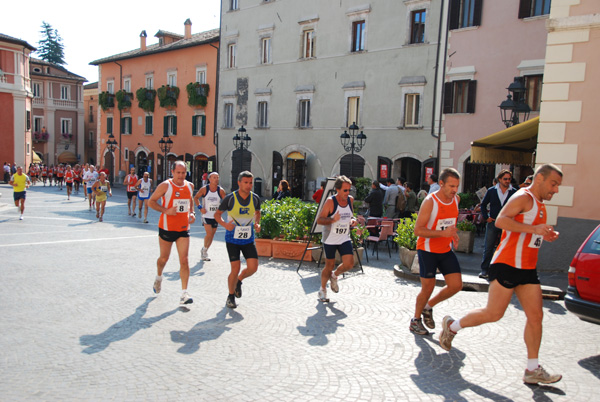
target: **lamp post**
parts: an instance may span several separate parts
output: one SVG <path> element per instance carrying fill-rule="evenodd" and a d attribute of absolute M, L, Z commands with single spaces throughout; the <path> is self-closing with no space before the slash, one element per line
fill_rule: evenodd
<path fill-rule="evenodd" d="M 111 154 L 111 160 L 114 165 L 114 151 L 118 143 L 117 143 L 113 134 L 111 133 L 108 138 L 107 143 L 106 141 L 107 148 Z M 114 166 L 110 166 L 110 171 L 112 176 L 114 169 Z M 110 181 L 114 181 L 114 177 L 110 177 L 109 179 Z"/>
<path fill-rule="evenodd" d="M 251 139 L 243 125 L 242 125 L 237 132 L 233 138 L 233 143 L 238 155 L 236 159 L 232 152 L 232 191 L 238 189 L 237 180 L 237 175 L 243 170 L 244 164 L 244 149 L 248 150 L 251 142 Z"/>
<path fill-rule="evenodd" d="M 170 138 L 168 134 L 163 134 L 163 137 L 158 141 L 160 148 L 164 155 L 163 164 L 163 181 L 167 179 L 167 155 L 168 153 L 171 149 L 173 145 L 173 141 Z"/>
<path fill-rule="evenodd" d="M 507 99 L 502 102 L 499 107 L 500 108 L 501 118 L 507 128 L 519 124 L 520 122 L 528 120 L 531 109 L 530 108 L 525 101 L 526 88 L 524 84 L 524 77 L 514 77 L 514 81 L 509 85 Z"/>
<path fill-rule="evenodd" d="M 245 149 L 243 148 L 248 149 L 250 145 L 251 141 L 251 137 L 248 135 L 246 130 L 243 125 L 242 125 L 238 131 L 233 138 L 233 141 L 235 149 L 243 151 Z"/>
<path fill-rule="evenodd" d="M 366 143 L 367 137 L 362 131 L 357 135 L 356 133 L 359 128 L 354 121 L 353 124 L 349 126 L 347 132 L 346 130 L 341 134 L 340 138 L 342 146 L 346 152 L 351 152 L 351 166 L 350 175 L 353 176 L 353 170 L 354 152 L 360 152 Z M 348 131 L 351 133 L 349 135 Z"/>

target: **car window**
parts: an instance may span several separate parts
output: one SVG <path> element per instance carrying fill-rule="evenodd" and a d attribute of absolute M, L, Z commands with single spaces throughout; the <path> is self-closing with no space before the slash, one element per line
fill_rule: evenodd
<path fill-rule="evenodd" d="M 595 232 L 588 240 L 582 251 L 584 253 L 595 254 L 599 254 L 600 256 L 600 227 L 595 230 Z"/>

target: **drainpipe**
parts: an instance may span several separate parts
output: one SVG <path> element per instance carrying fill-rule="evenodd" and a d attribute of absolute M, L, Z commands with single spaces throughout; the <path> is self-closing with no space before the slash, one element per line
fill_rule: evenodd
<path fill-rule="evenodd" d="M 441 44 L 441 38 L 444 13 L 445 1 L 441 0 L 440 17 L 438 36 L 438 50 L 436 56 L 436 62 L 434 83 L 433 106 L 431 136 L 437 139 L 437 163 L 436 170 L 439 174 L 439 170 L 441 163 L 441 133 L 442 125 L 443 105 L 440 106 L 439 115 L 438 135 L 435 134 L 435 115 L 439 66 L 440 68 L 439 56 L 440 52 L 439 51 Z M 444 43 L 443 70 L 443 76 L 445 76 L 445 64 L 447 56 L 449 29 L 449 20 L 450 14 L 448 9 L 446 16 L 446 25 Z M 444 82 L 442 82 L 442 100 L 444 97 Z"/>
<path fill-rule="evenodd" d="M 119 110 L 119 124 L 118 122 L 119 130 L 119 173 L 122 169 L 121 163 L 122 141 L 122 125 L 121 127 L 122 112 L 120 108 Z M 119 82 L 121 91 L 123 88 L 122 69 L 122 65 L 115 61 L 113 62 L 118 65 L 120 69 L 120 80 Z M 119 174 L 119 178 L 120 178 L 120 174 Z M 113 177 L 113 181 L 114 183 L 114 179 Z"/>
<path fill-rule="evenodd" d="M 212 44 L 209 45 L 217 50 L 217 63 L 215 93 L 214 121 L 213 122 L 213 143 L 215 146 L 215 164 L 214 171 L 218 172 L 218 159 L 218 135 L 217 128 L 218 106 L 219 80 L 220 74 L 220 40 L 221 36 L 219 31 L 219 47 L 217 47 Z M 220 19 L 222 21 L 222 11 Z"/>

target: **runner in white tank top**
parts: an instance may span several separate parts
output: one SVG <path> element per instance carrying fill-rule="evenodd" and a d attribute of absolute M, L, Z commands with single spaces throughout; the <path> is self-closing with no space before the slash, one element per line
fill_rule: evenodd
<path fill-rule="evenodd" d="M 216 172 L 212 172 L 208 177 L 209 184 L 200 189 L 194 198 L 195 203 L 202 214 L 202 220 L 206 233 L 204 240 L 204 245 L 201 251 L 201 259 L 205 261 L 210 261 L 208 254 L 208 250 L 211 245 L 218 226 L 218 222 L 214 219 L 214 215 L 226 194 L 224 190 L 219 185 L 219 174 Z M 200 198 L 204 198 L 204 204 L 200 203 Z"/>

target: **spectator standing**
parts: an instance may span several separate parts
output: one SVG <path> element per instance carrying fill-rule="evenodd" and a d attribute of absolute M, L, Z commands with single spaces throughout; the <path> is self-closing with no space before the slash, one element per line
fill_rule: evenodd
<path fill-rule="evenodd" d="M 396 215 L 396 199 L 398 195 L 399 188 L 394 182 L 394 180 L 388 177 L 387 182 L 388 186 L 379 185 L 385 192 L 383 201 L 383 205 L 385 209 L 385 213 L 384 216 L 388 218 L 394 218 Z"/>
<path fill-rule="evenodd" d="M 435 174 L 431 174 L 427 179 L 427 183 L 430 187 L 429 188 L 428 194 L 432 194 L 440 189 L 440 185 L 438 183 L 438 176 Z"/>
<path fill-rule="evenodd" d="M 407 201 L 406 204 L 406 208 L 404 213 L 404 217 L 411 217 L 413 213 L 417 213 L 417 197 L 413 189 L 413 184 L 407 181 L 404 185 L 405 189 L 405 196 Z"/>
<path fill-rule="evenodd" d="M 281 180 L 280 185 L 280 192 L 279 190 L 276 200 L 281 200 L 285 198 L 291 197 L 291 193 L 289 190 L 289 183 L 285 180 Z"/>
<path fill-rule="evenodd" d="M 369 216 L 376 217 L 383 217 L 383 198 L 384 194 L 380 188 L 380 183 L 376 180 L 372 182 L 372 187 L 370 192 L 364 200 L 365 202 L 369 203 Z"/>
<path fill-rule="evenodd" d="M 324 190 L 326 183 L 326 181 L 322 181 L 320 187 L 312 196 L 313 200 L 315 200 L 317 204 L 319 204 L 323 195 Z"/>

